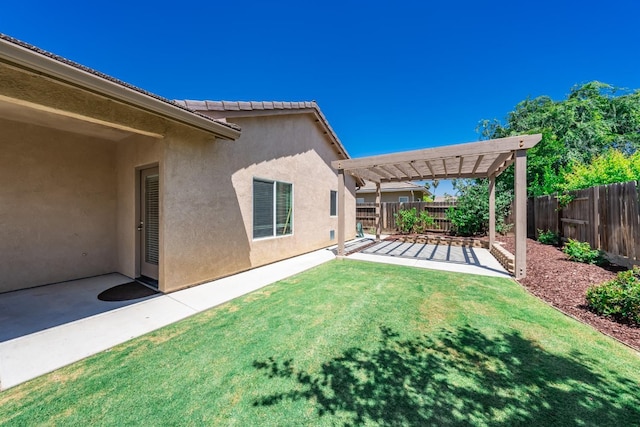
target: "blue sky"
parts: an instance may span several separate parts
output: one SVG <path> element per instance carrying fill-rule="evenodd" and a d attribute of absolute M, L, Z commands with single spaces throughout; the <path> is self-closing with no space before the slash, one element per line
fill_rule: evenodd
<path fill-rule="evenodd" d="M 0 31 L 170 99 L 317 101 L 352 157 L 477 141 L 476 124 L 483 119 L 503 118 L 523 98 L 547 95 L 562 100 L 573 85 L 595 80 L 630 89 L 640 89 L 640 4 L 636 1 L 498 1 L 488 2 L 466 1 L 283 1 L 115 2 L 46 1 L 6 2 L 0 15 Z M 438 188 L 438 195 L 450 187 L 446 185 Z"/>

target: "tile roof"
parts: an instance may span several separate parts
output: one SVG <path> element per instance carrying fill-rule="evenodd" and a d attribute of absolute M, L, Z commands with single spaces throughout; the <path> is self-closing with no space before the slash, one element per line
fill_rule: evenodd
<path fill-rule="evenodd" d="M 253 112 L 263 111 L 290 110 L 295 111 L 307 110 L 315 114 L 337 147 L 339 152 L 348 160 L 350 157 L 346 149 L 342 143 L 315 101 L 288 102 L 282 101 L 222 101 L 200 100 L 176 100 L 175 102 L 189 109 L 196 111 L 242 112 L 247 111 L 249 116 Z"/>
<path fill-rule="evenodd" d="M 82 71 L 86 72 L 98 77 L 157 100 L 205 119 L 227 127 L 234 130 L 239 131 L 240 127 L 234 124 L 215 119 L 190 109 L 184 105 L 180 104 L 168 99 L 135 86 L 123 81 L 98 71 L 60 56 L 27 43 L 0 32 L 0 39 L 20 47 L 24 48 L 48 58 Z"/>

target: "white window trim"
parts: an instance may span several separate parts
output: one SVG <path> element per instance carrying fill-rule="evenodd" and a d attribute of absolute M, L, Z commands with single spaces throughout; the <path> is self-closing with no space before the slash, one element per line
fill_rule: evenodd
<path fill-rule="evenodd" d="M 291 182 L 258 177 L 253 177 L 252 182 L 252 223 L 251 225 L 252 241 L 258 241 L 276 239 L 285 238 L 293 236 L 295 232 L 294 221 L 295 204 L 294 189 L 294 184 Z M 274 234 L 277 228 L 277 197 L 276 184 L 279 183 L 291 185 L 291 191 L 292 209 L 290 221 L 292 233 L 281 235 L 276 235 L 260 237 L 253 237 L 254 230 L 253 223 L 253 217 L 255 206 L 255 201 L 253 195 L 253 182 L 257 180 L 264 182 L 269 182 L 274 185 L 273 198 L 273 216 Z"/>
<path fill-rule="evenodd" d="M 398 202 L 401 203 L 409 203 L 409 197 L 407 196 L 399 196 L 398 198 Z M 402 199 L 406 199 L 407 200 L 402 200 Z"/>

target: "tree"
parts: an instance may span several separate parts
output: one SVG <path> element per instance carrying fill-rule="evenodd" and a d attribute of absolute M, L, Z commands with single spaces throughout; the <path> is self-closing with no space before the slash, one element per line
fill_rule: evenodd
<path fill-rule="evenodd" d="M 488 189 L 489 181 L 485 179 L 469 180 L 471 179 L 459 179 L 453 181 L 453 185 L 458 194 L 455 207 L 448 208 L 447 217 L 451 222 L 451 227 L 453 234 L 464 236 L 485 235 L 489 228 L 489 194 Z M 513 196 L 513 188 L 509 189 L 503 188 L 500 189 L 496 188 L 496 231 L 503 233 L 508 231 L 509 226 L 503 221 L 509 213 Z"/>
<path fill-rule="evenodd" d="M 528 98 L 517 104 L 514 110 L 508 114 L 505 125 L 497 120 L 484 120 L 480 122 L 477 129 L 483 138 L 497 138 L 526 133 L 542 133 L 542 141 L 528 152 L 527 180 L 529 184 L 528 191 L 530 195 L 550 194 L 561 189 L 564 174 L 571 165 L 580 164 L 588 164 L 595 157 L 613 148 L 629 156 L 640 148 L 640 91 L 631 91 L 620 89 L 604 83 L 593 81 L 571 89 L 567 99 L 560 101 L 553 101 L 549 96 L 541 96 L 533 99 Z M 504 173 L 499 179 L 509 183 L 513 183 L 513 170 Z"/>
<path fill-rule="evenodd" d="M 564 180 L 559 186 L 565 191 L 575 190 L 613 183 L 640 180 L 640 150 L 630 156 L 626 156 L 621 152 L 617 150 L 610 150 L 603 154 L 596 156 L 589 164 L 575 163 L 563 176 Z"/>

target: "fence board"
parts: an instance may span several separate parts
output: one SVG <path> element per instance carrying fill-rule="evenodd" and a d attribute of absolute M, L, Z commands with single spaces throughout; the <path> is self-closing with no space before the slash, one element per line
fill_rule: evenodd
<path fill-rule="evenodd" d="M 638 194 L 638 183 L 634 181 L 626 183 L 610 184 L 572 192 L 573 200 L 566 206 L 559 208 L 556 196 L 541 196 L 529 201 L 533 204 L 533 220 L 536 230 L 548 230 L 558 233 L 565 240 L 570 238 L 589 243 L 592 247 L 601 249 L 618 261 L 622 260 L 627 266 L 640 263 L 640 210 Z"/>
<path fill-rule="evenodd" d="M 395 220 L 395 214 L 401 209 L 410 209 L 415 207 L 418 212 L 425 210 L 434 218 L 434 226 L 426 231 L 441 232 L 448 232 L 450 229 L 450 222 L 446 216 L 446 212 L 449 207 L 455 206 L 455 202 L 385 202 L 381 204 L 381 219 L 382 227 L 385 232 L 395 232 L 397 228 Z M 356 205 L 356 221 L 361 222 L 364 228 L 375 227 L 375 203 L 361 203 Z"/>

